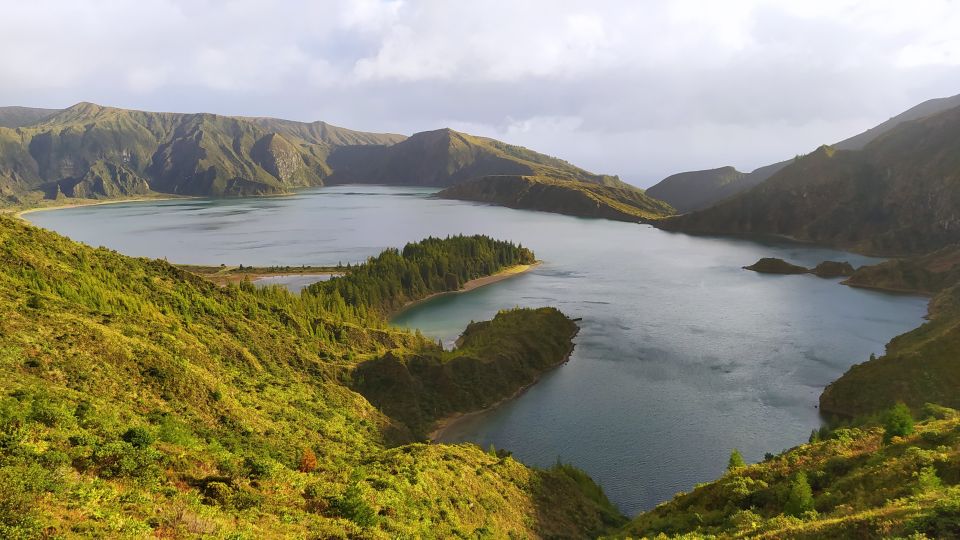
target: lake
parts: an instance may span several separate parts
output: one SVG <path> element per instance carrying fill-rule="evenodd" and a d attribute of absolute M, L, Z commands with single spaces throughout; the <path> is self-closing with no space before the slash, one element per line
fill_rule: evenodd
<path fill-rule="evenodd" d="M 470 441 L 507 449 L 530 466 L 549 466 L 559 459 L 585 469 L 602 485 L 611 499 L 629 516 L 723 473 L 731 448 L 739 448 L 749 462 L 803 442 L 821 422 L 815 405 L 822 388 L 852 365 L 882 352 L 889 338 L 920 325 L 925 314 L 927 299 L 854 289 L 817 277 L 760 275 L 740 268 L 768 255 L 809 266 L 830 258 L 860 265 L 874 261 L 858 255 L 797 244 L 686 236 L 635 224 L 577 218 L 431 198 L 432 189 L 367 186 L 340 186 L 307 190 L 285 197 L 237 199 L 186 199 L 91 206 L 27 214 L 30 221 L 92 245 L 102 245 L 130 255 L 168 258 L 171 262 L 216 265 L 326 265 L 360 261 L 385 249 L 430 236 L 480 233 L 529 246 L 544 263 L 531 272 L 464 294 L 441 296 L 405 312 L 394 321 L 450 344 L 470 321 L 490 318 L 500 309 L 518 306 L 554 306 L 582 322 L 572 359 L 513 401 L 455 425 L 444 434 L 444 442 Z"/>

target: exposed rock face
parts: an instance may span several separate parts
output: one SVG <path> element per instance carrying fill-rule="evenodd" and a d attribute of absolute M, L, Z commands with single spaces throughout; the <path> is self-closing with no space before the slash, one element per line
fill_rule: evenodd
<path fill-rule="evenodd" d="M 308 168 L 302 156 L 293 145 L 280 135 L 275 133 L 270 133 L 259 139 L 251 149 L 251 156 L 257 164 L 269 173 L 282 181 L 292 185 L 304 185 L 319 184 L 322 180 L 321 176 L 315 171 Z"/>
<path fill-rule="evenodd" d="M 144 194 L 151 193 L 147 181 L 128 168 L 120 165 L 101 160 L 94 163 L 80 181 L 72 187 L 71 196 L 78 198 L 109 198 Z"/>

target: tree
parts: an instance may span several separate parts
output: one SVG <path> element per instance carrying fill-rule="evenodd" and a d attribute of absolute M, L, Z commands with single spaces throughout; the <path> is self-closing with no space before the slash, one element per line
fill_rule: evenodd
<path fill-rule="evenodd" d="M 311 448 L 305 448 L 302 454 L 298 470 L 301 472 L 308 473 L 314 471 L 318 465 L 317 457 Z"/>
<path fill-rule="evenodd" d="M 744 459 L 742 455 L 738 449 L 733 449 L 730 455 L 728 462 L 727 470 L 732 471 L 744 467 L 746 464 Z"/>
<path fill-rule="evenodd" d="M 797 472 L 790 484 L 789 489 L 784 507 L 784 513 L 798 517 L 809 511 L 814 510 L 814 500 L 811 487 L 808 481 L 806 473 L 802 471 Z"/>
<path fill-rule="evenodd" d="M 902 437 L 913 433 L 914 427 L 914 420 L 909 408 L 903 402 L 898 402 L 885 414 L 884 421 L 884 425 L 885 433 L 884 438 L 885 442 L 889 442 L 894 437 Z"/>

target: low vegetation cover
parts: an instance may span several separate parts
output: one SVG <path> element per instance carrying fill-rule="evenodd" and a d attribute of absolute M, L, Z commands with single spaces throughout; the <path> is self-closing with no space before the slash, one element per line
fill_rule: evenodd
<path fill-rule="evenodd" d="M 881 416 L 880 420 L 856 427 L 814 431 L 809 443 L 752 465 L 731 464 L 727 473 L 719 479 L 700 486 L 634 519 L 621 533 L 622 537 L 745 538 L 956 538 L 960 530 L 960 418 L 955 410 L 932 405 L 920 409 L 924 419 L 914 426 L 908 409 L 899 405 Z"/>
<path fill-rule="evenodd" d="M 485 452 L 473 445 L 427 445 L 402 441 L 409 428 L 378 410 L 348 385 L 357 364 L 386 355 L 436 351 L 437 345 L 413 333 L 369 323 L 373 309 L 327 309 L 330 294 L 293 295 L 280 287 L 257 288 L 245 282 L 221 288 L 162 261 L 126 257 L 105 249 L 93 249 L 0 215 L 0 482 L 0 538 L 107 537 L 331 538 L 595 536 L 620 523 L 618 515 L 587 476 L 565 465 L 546 470 L 529 469 L 506 455 Z"/>

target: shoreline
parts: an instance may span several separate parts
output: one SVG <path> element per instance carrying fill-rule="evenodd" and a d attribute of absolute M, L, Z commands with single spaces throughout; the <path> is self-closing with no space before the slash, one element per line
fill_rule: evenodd
<path fill-rule="evenodd" d="M 509 401 L 516 399 L 529 389 L 539 382 L 543 375 L 560 367 L 569 361 L 577 345 L 571 341 L 569 349 L 556 364 L 538 374 L 530 383 L 521 387 L 512 394 L 501 399 L 486 407 L 474 411 L 454 413 L 434 421 L 433 428 L 427 435 L 428 441 L 432 444 L 445 444 L 438 440 L 442 437 L 447 430 L 466 419 L 489 412 Z M 578 325 L 570 337 L 571 340 L 579 334 L 580 329 Z"/>
<path fill-rule="evenodd" d="M 504 269 L 492 275 L 474 279 L 467 282 L 459 289 L 454 291 L 445 291 L 434 293 L 420 299 L 409 301 L 389 315 L 388 319 L 392 319 L 400 315 L 411 308 L 440 296 L 464 293 L 526 273 L 542 264 L 542 261 L 537 260 L 530 264 L 515 265 Z"/>
<path fill-rule="evenodd" d="M 53 204 L 45 206 L 39 206 L 17 210 L 11 210 L 14 217 L 26 221 L 30 221 L 23 217 L 27 214 L 45 211 L 60 210 L 90 206 L 95 206 L 134 202 L 161 201 L 184 199 L 195 199 L 199 197 L 187 196 L 180 196 L 164 195 L 166 196 L 154 197 L 146 196 L 142 197 L 106 200 L 90 200 L 89 202 L 81 200 L 72 200 L 64 205 Z"/>

